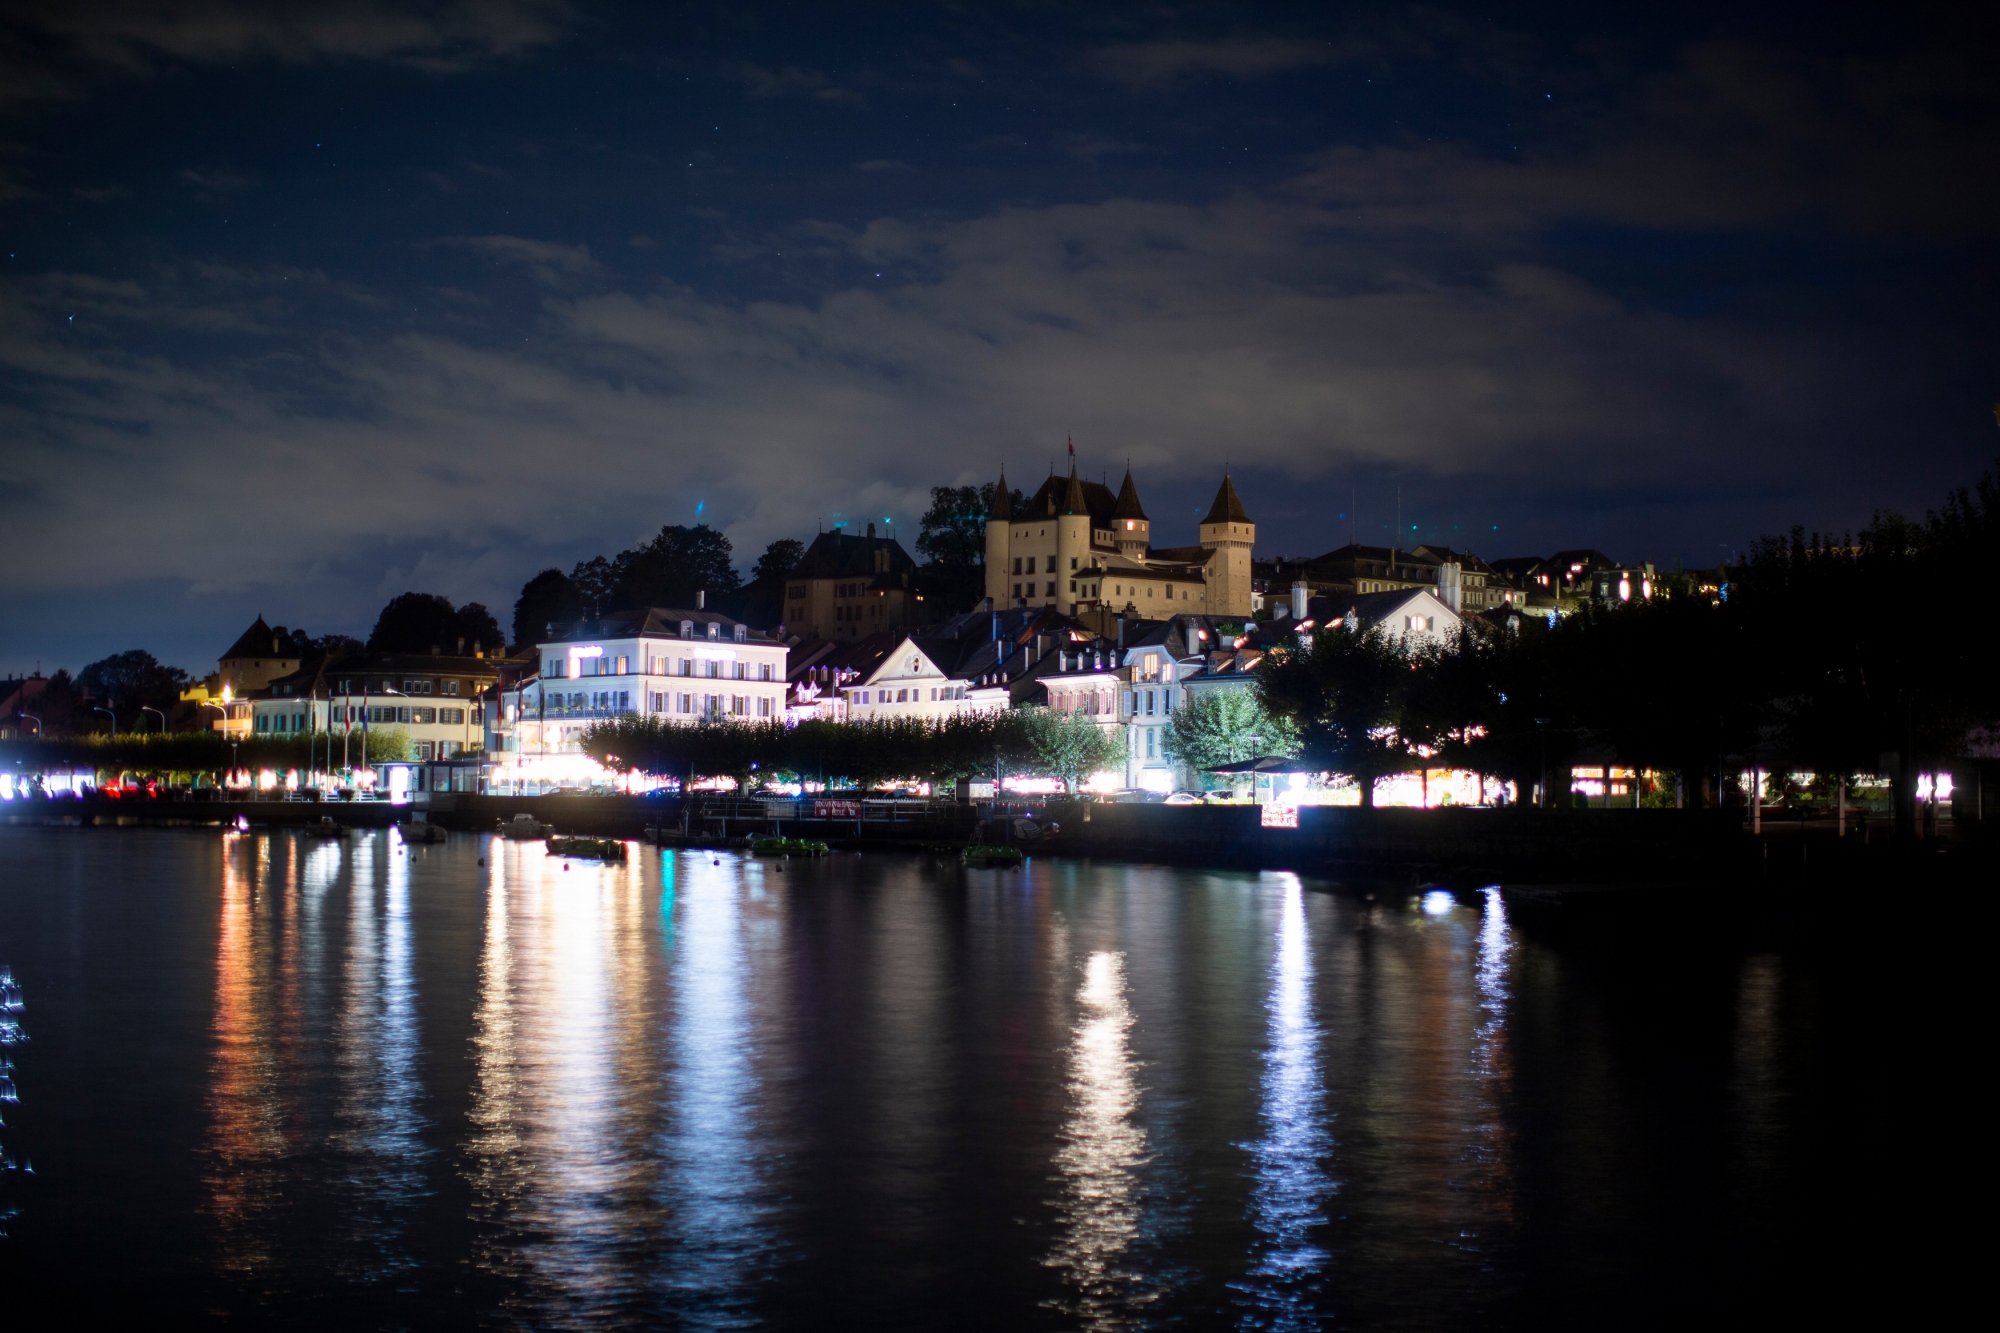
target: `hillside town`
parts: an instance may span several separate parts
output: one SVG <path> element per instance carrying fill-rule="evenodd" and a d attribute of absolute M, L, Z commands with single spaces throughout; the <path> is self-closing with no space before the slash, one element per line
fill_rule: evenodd
<path fill-rule="evenodd" d="M 1111 800 L 1423 806 L 1801 804 L 1828 797 L 1827 769 L 1758 731 L 1705 743 L 1707 757 L 1670 768 L 1619 743 L 1609 727 L 1504 719 L 1509 697 L 1493 675 L 1484 707 L 1424 723 L 1437 699 L 1388 700 L 1342 745 L 1312 719 L 1315 703 L 1283 708 L 1283 667 L 1335 634 L 1376 645 L 1434 692 L 1450 689 L 1451 667 L 1511 642 L 1656 601 L 1721 608 L 1749 568 L 1668 571 L 1585 548 L 1491 559 L 1457 547 L 1341 545 L 1309 559 L 1260 555 L 1256 523 L 1226 473 L 1187 545 L 1160 545 L 1130 469 L 1117 489 L 1080 478 L 1073 462 L 1027 496 L 1007 484 L 936 491 L 916 557 L 893 536 L 839 529 L 772 545 L 747 586 L 729 568 L 727 539 L 705 528 L 667 528 L 648 546 L 538 575 L 521 591 L 511 644 L 485 607 L 411 593 L 389 604 L 371 639 L 312 638 L 258 618 L 219 654 L 213 671 L 132 712 L 137 688 L 100 662 L 79 675 L 0 682 L 0 739 L 126 729 L 212 733 L 233 747 L 222 785 L 330 799 L 418 799 L 437 791 L 518 795 L 742 788 L 748 776 L 641 766 L 613 746 L 632 727 L 943 727 L 954 720 L 1044 713 L 1086 737 L 1089 768 L 1040 761 L 1033 747 L 956 778 L 962 795 L 1080 792 Z M 1837 812 L 1890 809 L 1894 776 L 1855 762 L 1834 776 Z M 852 775 L 804 774 L 798 764 L 747 779 L 763 791 L 830 790 Z M 1903 783 L 1930 810 L 1952 799 L 1950 753 Z M 77 765 L 68 777 L 9 775 L 4 797 L 108 780 Z M 912 760 L 905 773 L 869 784 L 937 796 L 940 776 Z M 137 650 L 107 661 L 127 667 L 177 677 Z M 238 763 L 245 744 L 282 757 Z"/>

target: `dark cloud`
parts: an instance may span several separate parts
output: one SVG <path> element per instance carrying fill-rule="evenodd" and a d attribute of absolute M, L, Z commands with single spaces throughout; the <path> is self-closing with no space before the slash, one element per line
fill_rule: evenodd
<path fill-rule="evenodd" d="M 1218 75 L 1251 78 L 1366 58 L 1375 52 L 1374 44 L 1264 35 L 1244 35 L 1205 40 L 1168 38 L 1112 45 L 1092 54 L 1086 65 L 1101 76 L 1134 87 L 1165 87 L 1194 77 Z"/>
<path fill-rule="evenodd" d="M 217 166 L 149 169 L 146 144 L 74 166 L 39 141 L 12 155 L 24 251 L 0 280 L 0 492 L 15 577 L 52 623 L 93 602 L 228 640 L 245 610 L 350 633 L 409 587 L 502 607 L 533 570 L 625 546 L 702 508 L 745 557 L 842 511 L 913 522 L 933 485 L 1034 475 L 1073 437 L 1087 468 L 1113 472 L 1130 457 L 1166 541 L 1184 540 L 1226 460 L 1276 551 L 1316 550 L 1343 538 L 1352 495 L 1374 515 L 1404 501 L 1490 555 L 1580 542 L 1671 562 L 1792 522 L 1851 524 L 1876 503 L 1918 504 L 1967 471 L 1992 393 L 1995 96 L 1965 50 L 1917 42 L 1809 49 L 1708 28 L 1636 57 L 1635 41 L 1553 44 L 1444 15 L 1396 32 L 1107 38 L 1097 27 L 1046 47 L 978 33 L 976 66 L 940 58 L 934 33 L 905 50 L 706 47 L 704 83 L 671 33 L 672 77 L 620 45 L 555 94 L 508 15 L 567 21 L 542 7 L 487 10 L 493 36 L 441 36 L 474 11 L 443 7 L 423 40 L 396 27 L 320 37 L 141 36 L 134 8 L 101 38 L 161 60 L 263 59 L 319 80 L 277 152 L 211 120 L 165 159 Z M 408 62 L 453 44 L 526 59 L 445 131 L 426 131 L 437 85 Z M 377 116 L 341 70 L 357 60 L 393 61 L 410 99 Z M 78 143 L 131 131 L 123 110 L 53 129 Z M 37 634 L 18 618 L 0 644 L 8 668 Z M 1443 88 L 1470 110 L 1432 121 Z M 896 67 L 896 78 L 814 72 Z"/>
<path fill-rule="evenodd" d="M 458 69 L 492 57 L 518 55 L 560 39 L 573 19 L 569 6 L 554 0 L 447 0 L 443 3 L 397 3 L 393 0 L 329 0 L 312 4 L 276 4 L 255 0 L 187 0 L 183 3 L 161 3 L 156 0 L 101 0 L 91 4 L 57 5 L 12 2 L 0 10 L 0 20 L 12 28 L 56 40 L 84 59 L 137 72 L 162 59 L 203 63 L 268 59 L 293 64 L 349 60 L 393 60 L 431 69 Z M 51 76 L 40 91 L 55 92 L 60 82 Z"/>

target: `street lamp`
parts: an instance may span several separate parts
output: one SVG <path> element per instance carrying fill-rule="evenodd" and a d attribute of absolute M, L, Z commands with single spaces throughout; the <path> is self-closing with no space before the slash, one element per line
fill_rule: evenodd
<path fill-rule="evenodd" d="M 102 713 L 111 718 L 111 734 L 114 741 L 116 737 L 116 719 L 115 714 L 112 710 L 102 707 L 93 707 L 93 712 Z"/>
<path fill-rule="evenodd" d="M 43 736 L 43 723 L 40 717 L 22 712 L 18 715 L 27 720 L 32 720 L 36 722 L 37 726 L 37 736 L 40 740 Z"/>
<path fill-rule="evenodd" d="M 161 724 L 160 730 L 163 734 L 166 730 L 166 719 L 163 711 L 158 709 L 147 706 L 141 706 L 142 713 L 152 713 L 159 717 Z"/>

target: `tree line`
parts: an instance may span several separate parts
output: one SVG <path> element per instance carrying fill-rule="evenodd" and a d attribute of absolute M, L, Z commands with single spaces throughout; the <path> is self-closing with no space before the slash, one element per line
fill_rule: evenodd
<path fill-rule="evenodd" d="M 1487 772 L 1532 790 L 1547 770 L 1556 799 L 1566 798 L 1570 765 L 1604 761 L 1676 773 L 1691 804 L 1716 804 L 1734 772 L 1750 767 L 1810 769 L 1822 777 L 1888 776 L 1900 824 L 1911 825 L 1918 771 L 1966 753 L 1981 728 L 2000 732 L 2000 682 L 1987 647 L 1990 615 L 1976 589 L 2000 552 L 2000 482 L 1991 470 L 1973 487 L 1956 489 L 1921 522 L 1883 511 L 1858 535 L 1792 533 L 1760 539 L 1711 593 L 1684 576 L 1665 575 L 1651 599 L 1585 607 L 1552 622 L 1529 616 L 1515 634 L 1472 620 L 1451 642 L 1414 646 L 1379 627 L 1318 627 L 1259 664 L 1256 689 L 1262 710 L 1293 725 L 1303 760 L 1356 780 L 1367 803 L 1376 779 L 1421 765 Z"/>
<path fill-rule="evenodd" d="M 582 737 L 583 750 L 610 769 L 638 771 L 680 782 L 684 789 L 703 779 L 730 777 L 743 792 L 765 782 L 809 781 L 837 789 L 874 789 L 890 782 L 920 780 L 942 789 L 962 778 L 1007 774 L 1058 777 L 1072 793 L 1093 773 L 1124 764 L 1123 729 L 1106 730 L 1085 715 L 1031 707 L 1001 711 L 961 714 L 935 720 L 900 718 L 850 723 L 810 721 L 788 726 L 781 722 L 715 722 L 686 725 L 655 718 L 619 718 L 593 725 Z"/>

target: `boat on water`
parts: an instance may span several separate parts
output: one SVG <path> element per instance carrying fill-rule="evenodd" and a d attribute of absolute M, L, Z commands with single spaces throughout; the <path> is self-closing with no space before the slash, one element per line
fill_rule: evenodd
<path fill-rule="evenodd" d="M 750 844 L 750 850 L 756 856 L 782 856 L 817 857 L 830 855 L 831 848 L 826 842 L 818 840 L 776 837 L 754 838 Z"/>
<path fill-rule="evenodd" d="M 539 840 L 549 835 L 552 830 L 530 814 L 524 812 L 515 814 L 510 821 L 496 822 L 496 832 L 509 839 L 518 840 Z"/>
<path fill-rule="evenodd" d="M 627 855 L 625 843 L 619 840 L 578 837 L 551 836 L 545 842 L 550 855 L 623 862 Z"/>
<path fill-rule="evenodd" d="M 961 864 L 974 868 L 1013 868 L 1021 866 L 1025 860 L 1025 854 L 1017 847 L 1001 844 L 977 844 L 966 847 L 960 854 Z"/>
<path fill-rule="evenodd" d="M 444 827 L 426 822 L 397 823 L 396 827 L 406 843 L 440 843 L 445 841 L 448 835 Z"/>
<path fill-rule="evenodd" d="M 310 836 L 325 838 L 340 838 L 348 836 L 349 831 L 348 827 L 337 822 L 330 815 L 322 815 L 317 822 L 307 826 L 307 831 Z"/>

